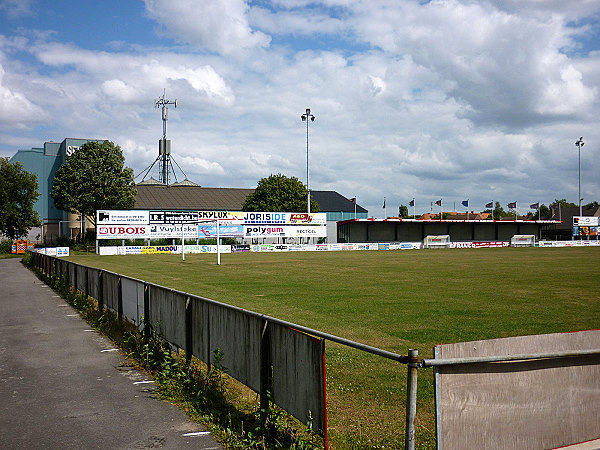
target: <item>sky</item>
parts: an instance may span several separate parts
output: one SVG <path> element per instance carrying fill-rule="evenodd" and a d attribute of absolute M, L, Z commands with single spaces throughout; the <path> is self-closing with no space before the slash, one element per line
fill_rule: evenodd
<path fill-rule="evenodd" d="M 261 178 L 280 173 L 306 182 L 307 127 L 300 117 L 308 107 L 315 118 L 308 128 L 309 186 L 311 190 L 334 190 L 368 209 L 371 217 L 393 216 L 414 198 L 417 214 L 431 211 L 431 203 L 442 199 L 444 211 L 466 211 L 460 202 L 468 200 L 471 210 L 481 211 L 489 201 L 517 202 L 519 213 L 527 213 L 530 204 L 564 198 L 577 204 L 579 172 L 577 140 L 581 137 L 581 187 L 583 202 L 600 201 L 600 1 L 596 0 L 323 0 L 127 0 L 80 1 L 54 0 L 0 0 L 0 157 L 66 138 L 108 139 L 122 148 L 128 166 L 138 175 L 155 161 L 162 132 L 161 111 L 154 106 L 159 97 L 178 102 L 168 108 L 167 138 L 172 141 L 172 155 L 189 179 L 205 187 L 253 188 Z"/>

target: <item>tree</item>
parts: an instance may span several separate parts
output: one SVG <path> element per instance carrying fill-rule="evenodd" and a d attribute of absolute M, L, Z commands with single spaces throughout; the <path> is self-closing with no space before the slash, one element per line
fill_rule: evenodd
<path fill-rule="evenodd" d="M 567 202 L 566 199 L 559 199 L 561 200 L 555 199 L 553 205 L 560 205 L 561 208 L 569 208 L 578 207 L 578 205 L 574 203 L 570 202 Z"/>
<path fill-rule="evenodd" d="M 409 212 L 408 207 L 402 204 L 399 207 L 398 216 L 402 218 L 406 218 L 409 214 Z"/>
<path fill-rule="evenodd" d="M 37 178 L 35 174 L 25 171 L 22 164 L 17 162 L 11 164 L 7 158 L 0 158 L 0 232 L 11 239 L 22 237 L 33 227 L 42 225 L 38 214 L 34 209 L 34 203 L 40 195 L 38 190 Z"/>
<path fill-rule="evenodd" d="M 57 208 L 74 213 L 84 214 L 95 224 L 95 211 L 101 209 L 128 209 L 134 206 L 136 192 L 132 169 L 124 167 L 124 157 L 120 148 L 109 141 L 99 142 L 90 141 L 85 144 L 72 155 L 68 157 L 66 162 L 57 170 L 53 183 L 53 189 L 51 195 L 55 202 Z"/>
<path fill-rule="evenodd" d="M 537 220 L 539 216 L 541 220 L 551 219 L 551 212 L 549 208 L 545 204 L 541 204 L 539 207 L 539 212 L 537 211 L 529 211 L 527 214 L 527 218 L 531 220 Z"/>
<path fill-rule="evenodd" d="M 508 217 L 509 213 L 504 210 L 501 205 L 499 201 L 495 201 L 495 207 L 493 211 L 493 216 L 496 220 L 501 218 L 502 217 Z"/>
<path fill-rule="evenodd" d="M 301 212 L 307 210 L 307 189 L 305 185 L 295 177 L 287 177 L 281 174 L 272 175 L 267 178 L 262 178 L 258 183 L 256 190 L 248 195 L 242 207 L 243 211 L 264 211 L 287 212 Z M 311 198 L 311 212 L 318 212 L 320 208 L 317 202 Z"/>

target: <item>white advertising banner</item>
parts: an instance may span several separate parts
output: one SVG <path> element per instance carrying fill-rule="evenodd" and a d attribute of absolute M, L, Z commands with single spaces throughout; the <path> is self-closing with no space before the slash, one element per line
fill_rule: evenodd
<path fill-rule="evenodd" d="M 198 212 L 194 211 L 149 211 L 149 224 L 171 224 L 191 222 L 198 222 Z"/>
<path fill-rule="evenodd" d="M 198 211 L 198 221 L 207 221 L 219 219 L 219 223 L 222 225 L 243 225 L 244 221 L 244 212 L 238 211 Z"/>
<path fill-rule="evenodd" d="M 220 222 L 219 229 L 219 237 L 244 237 L 244 230 L 243 225 L 225 225 Z M 204 225 L 200 224 L 198 227 L 198 232 L 196 236 L 202 239 L 211 238 L 217 238 L 217 229 L 216 225 Z"/>
<path fill-rule="evenodd" d="M 588 216 L 574 216 L 573 219 L 573 225 L 576 226 L 599 226 L 600 217 Z"/>
<path fill-rule="evenodd" d="M 96 213 L 96 225 L 145 225 L 149 223 L 149 211 L 135 210 L 98 210 Z"/>
<path fill-rule="evenodd" d="M 181 238 L 182 234 L 182 224 L 154 224 L 148 226 L 149 230 L 149 239 L 172 238 Z M 186 239 L 196 239 L 198 236 L 198 226 L 195 224 L 183 224 L 183 234 Z"/>
<path fill-rule="evenodd" d="M 96 229 L 97 233 L 97 239 L 127 239 L 150 238 L 150 225 L 125 225 L 117 226 L 97 225 Z"/>
<path fill-rule="evenodd" d="M 292 226 L 288 225 L 280 226 L 258 225 L 254 226 L 244 225 L 244 238 L 269 237 L 284 237 L 288 238 L 299 237 L 327 237 L 327 231 L 325 226 Z"/>
<path fill-rule="evenodd" d="M 246 212 L 244 215 L 244 222 L 246 225 L 257 224 L 270 224 L 293 225 L 326 225 L 326 213 L 300 213 L 278 212 Z"/>

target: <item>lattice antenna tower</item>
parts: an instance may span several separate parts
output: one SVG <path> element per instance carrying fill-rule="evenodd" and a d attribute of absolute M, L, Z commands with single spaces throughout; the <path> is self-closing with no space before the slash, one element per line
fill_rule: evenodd
<path fill-rule="evenodd" d="M 169 169 L 172 169 L 171 164 L 171 142 L 166 137 L 168 114 L 168 105 L 174 105 L 175 109 L 177 106 L 177 100 L 172 101 L 165 99 L 166 93 L 164 89 L 162 97 L 155 101 L 155 108 L 161 108 L 163 125 L 163 134 L 162 138 L 159 142 L 159 181 L 166 185 L 169 185 Z"/>
<path fill-rule="evenodd" d="M 171 141 L 166 138 L 167 132 L 168 109 L 168 105 L 173 105 L 176 109 L 177 105 L 177 100 L 172 101 L 166 99 L 165 91 L 163 91 L 163 96 L 154 101 L 155 107 L 161 109 L 163 125 L 163 133 L 162 137 L 159 141 L 159 153 L 157 158 L 149 167 L 145 169 L 139 174 L 135 178 L 144 173 L 141 183 L 153 184 L 157 183 L 159 184 L 170 185 L 169 180 L 171 173 L 177 183 L 178 182 L 176 173 L 173 164 L 177 167 L 184 177 L 183 183 L 187 182 L 188 184 L 195 185 L 194 183 L 189 182 L 185 173 L 171 155 Z M 159 180 L 157 182 L 152 176 L 155 165 L 158 165 L 159 172 L 158 176 Z M 146 181 L 145 180 L 150 173 L 150 180 Z"/>

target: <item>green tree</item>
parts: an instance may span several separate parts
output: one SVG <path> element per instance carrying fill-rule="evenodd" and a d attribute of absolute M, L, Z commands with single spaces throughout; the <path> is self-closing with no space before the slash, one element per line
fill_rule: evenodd
<path fill-rule="evenodd" d="M 567 208 L 578 207 L 578 204 L 573 203 L 571 202 L 567 202 L 564 198 L 559 200 L 557 199 L 556 198 L 553 204 L 558 205 L 560 205 L 561 208 Z"/>
<path fill-rule="evenodd" d="M 57 208 L 74 213 L 84 214 L 95 224 L 95 211 L 101 209 L 128 209 L 134 206 L 136 192 L 132 169 L 124 167 L 124 157 L 120 148 L 110 141 L 98 142 L 89 142 L 85 144 L 72 155 L 68 157 L 66 162 L 57 170 L 53 183 L 53 189 L 51 195 L 55 202 Z"/>
<path fill-rule="evenodd" d="M 408 217 L 409 213 L 408 207 L 402 204 L 399 207 L 398 216 L 402 218 L 404 218 Z"/>
<path fill-rule="evenodd" d="M 287 177 L 281 174 L 273 175 L 259 180 L 256 190 L 248 195 L 242 207 L 243 211 L 265 211 L 288 212 L 302 212 L 307 210 L 307 189 L 305 185 L 295 177 Z M 317 202 L 311 198 L 311 212 L 318 212 L 320 208 Z"/>
<path fill-rule="evenodd" d="M 12 239 L 18 238 L 24 236 L 33 227 L 42 225 L 38 214 L 34 209 L 34 204 L 39 196 L 37 178 L 35 174 L 25 171 L 22 164 L 18 162 L 10 163 L 8 158 L 0 158 L 0 233 L 1 233 Z"/>
<path fill-rule="evenodd" d="M 503 209 L 499 201 L 495 201 L 495 207 L 493 211 L 493 216 L 496 221 L 502 217 L 508 217 L 510 214 Z M 512 215 L 514 215 L 513 211 Z"/>
<path fill-rule="evenodd" d="M 551 217 L 551 212 L 549 208 L 545 204 L 541 204 L 539 207 L 539 215 L 537 210 L 535 211 L 529 211 L 527 214 L 527 218 L 533 220 L 537 220 L 539 216 L 540 220 L 543 220 L 550 219 Z"/>

